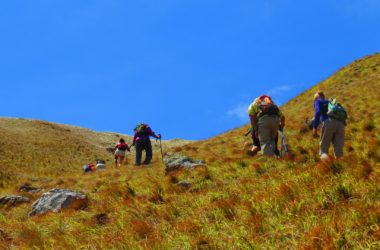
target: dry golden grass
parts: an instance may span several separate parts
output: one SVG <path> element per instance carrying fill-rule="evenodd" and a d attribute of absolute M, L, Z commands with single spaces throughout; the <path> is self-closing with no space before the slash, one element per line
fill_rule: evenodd
<path fill-rule="evenodd" d="M 46 189 L 57 187 L 81 190 L 89 196 L 90 206 L 83 210 L 69 210 L 54 214 L 31 218 L 27 216 L 31 204 L 25 204 L 12 209 L 0 210 L 0 247 L 15 249 L 37 248 L 42 249 L 257 249 L 380 249 L 380 211 L 379 120 L 380 54 L 357 61 L 339 71 L 330 78 L 292 100 L 283 107 L 287 120 L 286 133 L 291 155 L 283 160 L 265 158 L 261 156 L 251 157 L 243 149 L 245 127 L 229 131 L 216 137 L 172 149 L 198 159 L 206 159 L 207 166 L 188 171 L 183 170 L 166 175 L 158 153 L 155 153 L 154 162 L 149 168 L 135 167 L 129 164 L 117 169 L 111 163 L 106 171 L 87 174 L 82 174 L 78 167 L 89 160 L 100 157 L 112 160 L 103 149 L 118 138 L 110 133 L 95 145 L 97 133 L 65 131 L 66 126 L 33 122 L 35 127 L 29 125 L 24 129 L 11 124 L 0 126 L 0 135 L 3 139 L 0 148 L 2 166 L 12 166 L 0 170 L 3 186 L 0 193 L 20 193 L 16 187 L 25 182 Z M 318 141 L 304 127 L 305 114 L 311 114 L 313 94 L 318 89 L 322 89 L 328 96 L 336 97 L 347 108 L 349 116 L 345 149 L 346 157 L 340 160 L 320 163 L 318 159 Z M 187 189 L 175 186 L 181 180 L 190 181 L 191 187 Z M 17 138 L 24 138 L 28 138 L 29 147 L 22 146 Z M 70 160 L 72 164 L 64 172 L 61 165 Z M 19 146 L 22 154 L 18 157 L 12 152 Z M 42 134 L 46 136 L 34 142 L 36 136 Z M 29 195 L 32 200 L 38 199 L 38 195 Z M 17 119 L 0 122 L 17 123 Z M 43 146 L 49 145 L 47 152 Z M 65 151 L 64 156 L 57 153 Z"/>

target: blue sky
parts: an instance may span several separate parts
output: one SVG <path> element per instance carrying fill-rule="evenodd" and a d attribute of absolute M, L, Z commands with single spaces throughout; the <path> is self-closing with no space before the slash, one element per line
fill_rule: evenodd
<path fill-rule="evenodd" d="M 309 1 L 271 0 L 224 0 L 66 0 L 5 0 L 0 2 L 0 96 L 1 116 L 31 118 L 85 127 L 97 131 L 110 131 L 131 134 L 136 123 L 143 121 L 149 123 L 156 132 L 160 132 L 167 138 L 204 139 L 249 122 L 245 113 L 248 105 L 256 96 L 265 93 L 271 94 L 275 101 L 281 104 L 327 77 L 343 66 L 357 59 L 380 51 L 380 0 L 313 0 Z"/>

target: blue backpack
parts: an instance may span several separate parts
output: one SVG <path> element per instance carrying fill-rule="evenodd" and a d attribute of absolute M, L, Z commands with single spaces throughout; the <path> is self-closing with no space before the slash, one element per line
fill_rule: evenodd
<path fill-rule="evenodd" d="M 336 119 L 345 123 L 348 116 L 347 117 L 347 113 L 341 104 L 337 103 L 336 99 L 332 99 L 328 104 L 328 108 L 327 115 L 332 118 Z"/>

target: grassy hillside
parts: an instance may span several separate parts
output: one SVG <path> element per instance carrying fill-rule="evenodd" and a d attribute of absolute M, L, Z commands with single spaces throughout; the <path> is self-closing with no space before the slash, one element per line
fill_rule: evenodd
<path fill-rule="evenodd" d="M 13 209 L 0 210 L 0 246 L 11 248 L 28 248 L 34 246 L 43 249 L 257 249 L 380 249 L 380 210 L 379 121 L 380 53 L 357 61 L 340 70 L 330 78 L 285 104 L 283 110 L 287 118 L 286 134 L 291 154 L 283 160 L 265 158 L 261 156 L 251 158 L 243 148 L 245 127 L 233 130 L 211 139 L 192 143 L 170 150 L 184 153 L 196 159 L 205 159 L 208 167 L 199 167 L 191 171 L 178 171 L 169 175 L 164 175 L 164 167 L 155 153 L 154 164 L 147 168 L 127 166 L 120 169 L 111 168 L 106 171 L 83 175 L 79 173 L 51 173 L 51 180 L 38 179 L 31 181 L 32 185 L 48 189 L 54 187 L 69 188 L 83 191 L 89 196 L 91 203 L 88 209 L 80 211 L 70 211 L 33 218 L 26 217 L 31 205 L 26 204 Z M 318 141 L 304 127 L 304 120 L 313 114 L 313 94 L 318 89 L 322 89 L 328 97 L 336 97 L 347 109 L 350 117 L 347 128 L 347 142 L 345 146 L 346 157 L 339 161 L 320 163 L 318 157 Z M 15 188 L 21 183 L 15 182 L 13 186 L 2 190 L 2 194 L 19 192 Z M 187 189 L 175 185 L 182 180 L 190 181 L 191 187 Z M 78 156 L 78 162 L 98 155 L 87 155 L 83 149 L 83 156 Z M 29 198 L 36 199 L 39 195 L 33 194 Z"/>
<path fill-rule="evenodd" d="M 104 159 L 111 165 L 113 161 L 113 156 L 106 149 L 115 145 L 121 137 L 125 138 L 130 146 L 133 137 L 117 133 L 101 133 L 78 127 L 52 123 L 44 121 L 24 119 L 4 118 L 0 118 L 0 187 L 4 187 L 15 182 L 15 180 L 20 180 L 31 179 L 39 177 L 53 177 L 57 175 L 71 175 L 78 172 L 83 165 L 98 159 Z M 188 142 L 182 140 L 174 140 L 170 141 L 163 141 L 164 148 L 180 145 Z M 158 143 L 153 143 L 155 152 L 159 149 Z M 128 158 L 134 159 L 134 149 Z"/>

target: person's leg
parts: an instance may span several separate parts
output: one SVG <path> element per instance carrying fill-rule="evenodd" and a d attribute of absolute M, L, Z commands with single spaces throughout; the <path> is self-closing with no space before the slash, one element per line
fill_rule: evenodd
<path fill-rule="evenodd" d="M 115 153 L 114 158 L 115 165 L 117 168 L 118 160 L 119 156 L 116 154 Z"/>
<path fill-rule="evenodd" d="M 334 136 L 333 141 L 334 154 L 336 158 L 344 157 L 343 156 L 343 151 L 345 136 L 345 127 L 343 123 L 337 120 L 334 120 L 336 131 Z"/>
<path fill-rule="evenodd" d="M 262 150 L 261 149 L 260 145 L 260 141 L 258 137 L 256 137 L 256 133 L 255 130 L 252 130 L 252 137 L 253 145 L 251 151 L 252 151 L 252 155 L 256 155 L 258 151 Z"/>
<path fill-rule="evenodd" d="M 320 140 L 320 150 L 319 152 L 320 156 L 325 155 L 327 155 L 328 157 L 330 144 L 333 138 L 334 133 L 334 129 L 332 125 L 332 121 L 333 120 L 329 119 L 325 121 L 324 121 L 322 126 Z"/>
<path fill-rule="evenodd" d="M 278 148 L 278 142 L 279 138 L 278 133 L 277 131 L 275 139 L 275 145 L 274 143 L 275 148 L 274 151 L 275 155 L 279 157 L 280 156 L 280 152 Z"/>
<path fill-rule="evenodd" d="M 256 133 L 254 130 L 252 134 L 253 145 L 259 148 L 257 149 L 260 150 L 261 150 L 260 141 L 258 137 L 257 138 Z"/>
<path fill-rule="evenodd" d="M 271 133 L 270 145 L 273 151 L 273 155 L 274 153 L 276 156 L 277 145 L 276 138 L 278 141 L 278 136 L 279 122 L 279 118 L 276 116 L 271 116 L 268 122 L 270 123 Z"/>
<path fill-rule="evenodd" d="M 146 165 L 150 163 L 152 158 L 152 147 L 151 142 L 150 140 L 146 142 L 146 148 L 145 146 L 146 154 L 146 158 L 143 164 L 147 164 Z"/>
<path fill-rule="evenodd" d="M 123 164 L 125 156 L 120 156 L 119 159 L 119 166 L 121 166 Z"/>
<path fill-rule="evenodd" d="M 271 156 L 274 154 L 273 149 L 273 145 L 271 145 L 271 137 L 272 131 L 271 124 L 267 116 L 266 116 L 259 118 L 258 127 L 258 133 L 261 147 L 263 155 Z"/>
<path fill-rule="evenodd" d="M 135 165 L 138 166 L 141 164 L 142 151 L 143 149 L 142 144 L 140 140 L 139 140 L 135 142 L 136 157 L 135 158 Z"/>

